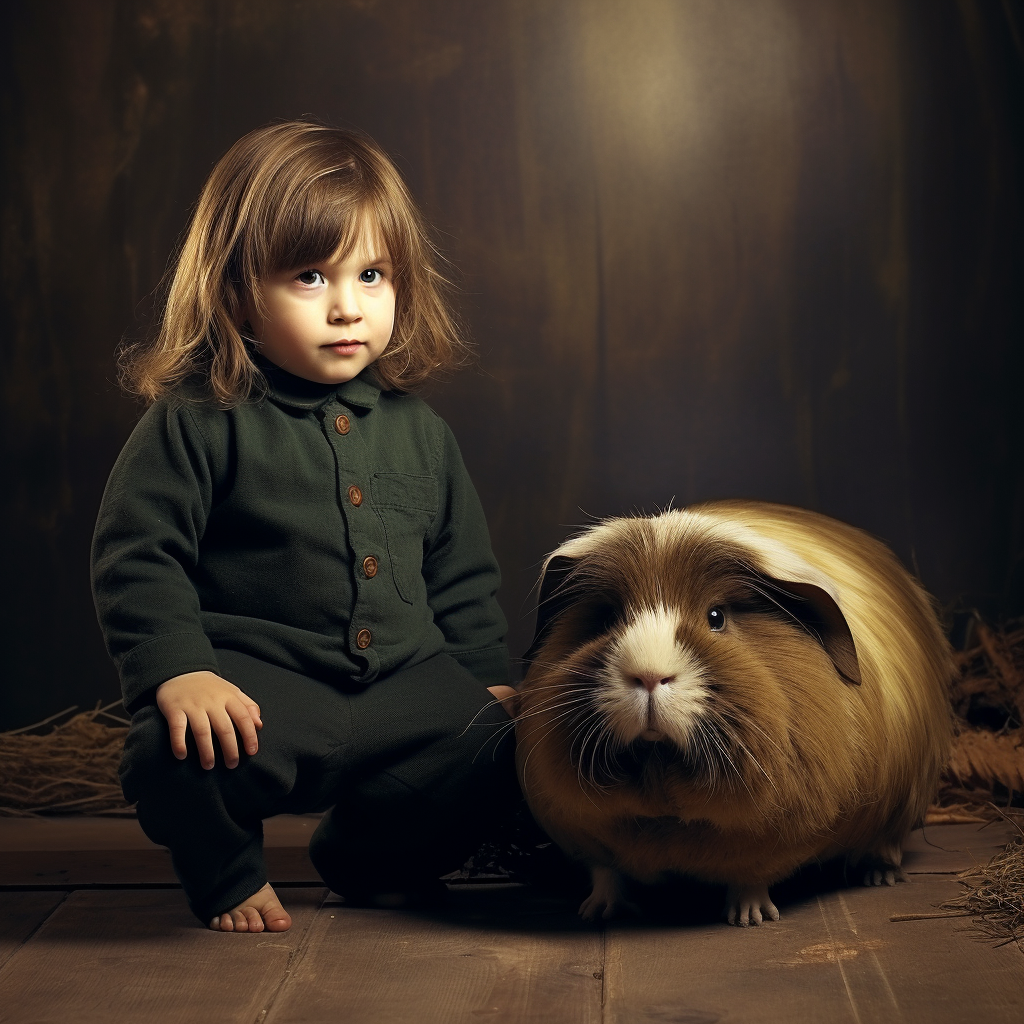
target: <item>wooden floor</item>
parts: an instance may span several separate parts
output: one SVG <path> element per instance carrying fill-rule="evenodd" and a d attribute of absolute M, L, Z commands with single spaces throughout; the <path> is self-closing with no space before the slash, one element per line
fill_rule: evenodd
<path fill-rule="evenodd" d="M 0 820 L 0 1021 L 33 1024 L 47 1022 L 273 1024 L 521 1021 L 710 1024 L 717 1021 L 858 1023 L 891 1022 L 1017 1024 L 1024 1020 L 1024 954 L 1013 943 L 998 948 L 972 934 L 965 919 L 890 920 L 895 915 L 927 914 L 958 890 L 952 873 L 991 856 L 1009 836 L 1003 827 L 941 826 L 915 835 L 905 862 L 913 881 L 892 889 L 847 888 L 829 873 L 802 878 L 778 891 L 782 921 L 741 931 L 714 920 L 719 893 L 685 885 L 650 894 L 646 919 L 595 930 L 579 924 L 572 899 L 519 887 L 462 889 L 451 894 L 449 908 L 432 913 L 348 908 L 316 882 L 303 848 L 315 820 L 283 817 L 268 824 L 268 859 L 295 921 L 287 934 L 218 935 L 198 927 L 173 884 L 166 853 L 148 843 L 132 819 Z"/>

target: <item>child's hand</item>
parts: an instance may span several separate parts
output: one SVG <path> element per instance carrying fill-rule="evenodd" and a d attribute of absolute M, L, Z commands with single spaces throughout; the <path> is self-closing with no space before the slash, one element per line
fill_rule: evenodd
<path fill-rule="evenodd" d="M 505 685 L 495 685 L 487 688 L 488 690 L 496 699 L 510 717 L 515 718 L 517 713 L 517 691 L 512 687 Z"/>
<path fill-rule="evenodd" d="M 186 758 L 186 726 L 190 725 L 195 739 L 202 768 L 213 769 L 215 756 L 212 733 L 218 736 L 226 767 L 231 768 L 238 766 L 239 758 L 235 729 L 240 733 L 246 753 L 252 755 L 258 751 L 257 732 L 262 726 L 259 706 L 235 685 L 210 671 L 198 671 L 171 677 L 156 688 L 156 704 L 168 722 L 172 751 L 178 759 Z"/>

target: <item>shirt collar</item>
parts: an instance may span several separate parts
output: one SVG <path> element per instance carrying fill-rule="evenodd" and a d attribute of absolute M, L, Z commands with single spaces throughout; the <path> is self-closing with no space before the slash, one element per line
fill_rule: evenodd
<path fill-rule="evenodd" d="M 280 404 L 295 408 L 310 410 L 316 409 L 327 403 L 333 395 L 347 405 L 368 409 L 373 409 L 380 395 L 381 389 L 366 369 L 358 376 L 339 385 L 318 383 L 296 376 L 257 356 L 255 362 L 267 381 L 269 397 Z"/>

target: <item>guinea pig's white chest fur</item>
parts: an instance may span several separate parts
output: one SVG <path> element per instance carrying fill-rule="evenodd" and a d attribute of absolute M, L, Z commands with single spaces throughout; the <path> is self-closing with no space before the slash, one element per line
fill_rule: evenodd
<path fill-rule="evenodd" d="M 727 885 L 727 919 L 740 925 L 778 917 L 767 888 L 809 862 L 843 854 L 873 883 L 899 879 L 902 842 L 927 808 L 952 737 L 947 685 L 953 673 L 951 654 L 928 597 L 885 546 L 852 527 L 804 510 L 753 502 L 719 502 L 651 517 L 609 520 L 564 543 L 546 562 L 532 663 L 518 695 L 517 758 L 523 791 L 537 820 L 564 849 L 590 866 L 596 888 L 581 910 L 586 916 L 608 916 L 622 901 L 620 874 L 647 881 L 674 872 Z"/>
<path fill-rule="evenodd" d="M 677 640 L 681 624 L 679 612 L 660 604 L 632 614 L 610 644 L 604 663 L 598 673 L 594 699 L 607 728 L 621 744 L 629 744 L 638 739 L 649 741 L 669 740 L 682 748 L 687 747 L 706 702 L 705 671 L 698 657 Z"/>

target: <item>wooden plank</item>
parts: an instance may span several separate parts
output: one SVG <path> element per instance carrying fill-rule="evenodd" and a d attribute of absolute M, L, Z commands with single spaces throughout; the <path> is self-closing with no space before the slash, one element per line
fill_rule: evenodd
<path fill-rule="evenodd" d="M 158 847 L 149 840 L 135 817 L 66 816 L 62 817 L 0 818 L 0 852 L 82 851 L 91 850 L 146 850 Z M 268 847 L 306 847 L 322 815 L 278 815 L 264 820 L 264 844 Z"/>
<path fill-rule="evenodd" d="M 2 898 L 2 912 L 0 912 L 0 969 L 66 897 L 64 893 L 56 892 L 17 892 L 4 894 Z"/>
<path fill-rule="evenodd" d="M 864 949 L 866 954 L 842 962 L 845 979 L 862 1021 L 891 1020 L 925 1024 L 958 1024 L 974 1020 L 994 1024 L 1016 1024 L 1024 1018 L 1024 954 L 1013 944 L 1000 947 L 981 940 L 967 918 L 948 918 L 892 923 L 891 915 L 934 912 L 937 906 L 961 890 L 952 878 L 917 876 L 910 884 L 897 886 L 876 899 L 877 891 L 861 887 L 840 892 L 819 904 L 836 946 Z"/>
<path fill-rule="evenodd" d="M 93 884 L 176 884 L 176 880 L 167 850 L 149 841 L 134 818 L 69 817 L 65 818 L 0 819 L 0 885 L 66 885 L 70 887 Z M 274 883 L 286 882 L 319 886 L 321 881 L 308 857 L 307 845 L 320 816 L 279 815 L 264 822 L 264 848 L 270 880 Z"/>
<path fill-rule="evenodd" d="M 146 849 L 154 846 L 142 831 L 136 818 L 115 818 L 91 816 L 69 816 L 65 817 L 0 818 L 0 853 L 132 849 Z"/>
<path fill-rule="evenodd" d="M 479 1020 L 560 1024 L 594 1024 L 601 1020 L 602 934 L 581 926 L 573 910 L 564 903 L 497 894 L 459 893 L 452 896 L 456 911 L 429 915 L 398 911 L 350 909 L 328 903 L 319 912 L 305 955 L 294 969 L 266 1019 L 266 1024 L 298 1024 L 342 1020 L 349 1024 L 468 1024 Z"/>
<path fill-rule="evenodd" d="M 987 862 L 1004 848 L 1009 841 L 1019 834 L 1015 826 L 1008 822 L 1002 821 L 985 824 L 936 825 L 913 831 L 904 847 L 904 868 L 909 873 L 956 873 Z"/>
<path fill-rule="evenodd" d="M 172 869 L 169 852 L 155 846 L 152 850 L 105 850 L 18 852 L 0 854 L 0 885 L 37 886 L 65 886 L 69 888 L 94 884 L 176 884 L 177 880 Z"/>
<path fill-rule="evenodd" d="M 828 939 L 814 903 L 782 907 L 782 921 L 756 928 L 740 929 L 717 923 L 683 927 L 612 926 L 607 933 L 605 976 L 605 1020 L 611 1024 L 632 1024 L 636 1021 L 685 1021 L 691 1024 L 709 1024 L 723 1019 L 756 1020 L 761 1024 L 828 1020 L 832 1024 L 856 1024 L 856 1018 L 843 1010 L 843 984 L 837 970 L 824 959 L 807 958 L 797 985 L 777 964 L 798 958 L 802 949 L 812 949 Z"/>
<path fill-rule="evenodd" d="M 0 886 L 64 886 L 71 888 L 100 884 L 105 885 L 177 884 L 169 853 L 163 848 L 155 847 L 151 850 L 47 851 L 39 853 L 0 853 Z M 264 853 L 269 879 L 273 884 L 286 883 L 319 886 L 322 882 L 309 859 L 305 848 L 265 847 Z"/>
<path fill-rule="evenodd" d="M 662 1021 L 710 1022 L 728 1019 L 755 1019 L 761 1024 L 789 1024 L 793 1021 L 828 1021 L 832 1024 L 871 1024 L 877 1020 L 914 1024 L 960 1024 L 968 1020 L 983 1020 L 988 1024 L 1018 1024 L 1024 1008 L 1024 958 L 1015 946 L 992 948 L 969 933 L 964 918 L 890 923 L 891 914 L 928 912 L 957 891 L 953 879 L 918 875 L 911 883 L 883 889 L 857 887 L 829 892 L 782 907 L 782 921 L 743 930 L 716 923 L 689 927 L 612 927 L 607 936 L 605 1011 L 607 1022 Z"/>
<path fill-rule="evenodd" d="M 272 1002 L 292 961 L 298 956 L 326 889 L 289 890 L 286 901 L 295 923 L 287 933 L 221 934 L 204 929 L 190 914 L 179 891 L 73 892 L 0 971 L 0 1021 L 67 1022 L 101 1024 L 119 1021 L 153 1024 L 252 1024 Z"/>

